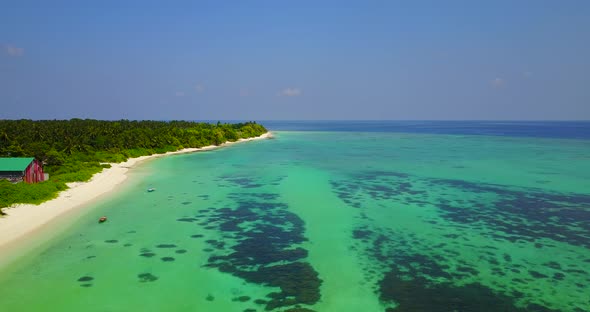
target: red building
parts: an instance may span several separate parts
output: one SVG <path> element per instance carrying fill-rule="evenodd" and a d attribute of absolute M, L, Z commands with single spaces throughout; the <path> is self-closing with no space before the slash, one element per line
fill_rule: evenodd
<path fill-rule="evenodd" d="M 7 179 L 13 182 L 18 182 L 23 181 L 27 183 L 35 183 L 44 181 L 44 174 L 41 163 L 32 157 L 30 158 L 0 158 L 0 179 Z"/>

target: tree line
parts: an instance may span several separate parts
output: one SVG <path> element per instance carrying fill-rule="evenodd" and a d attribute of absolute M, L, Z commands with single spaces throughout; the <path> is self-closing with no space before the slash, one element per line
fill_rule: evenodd
<path fill-rule="evenodd" d="M 139 121 L 125 120 L 109 121 L 86 119 L 73 119 L 69 120 L 0 120 L 0 157 L 33 157 L 44 163 L 44 171 L 50 174 L 51 180 L 37 184 L 13 183 L 0 179 L 0 207 L 5 207 L 17 203 L 39 203 L 55 197 L 59 191 L 67 188 L 65 182 L 86 181 L 95 173 L 109 166 L 103 163 L 125 161 L 127 158 L 179 150 L 183 148 L 194 148 L 234 141 L 245 138 L 258 136 L 268 131 L 261 125 L 254 122 L 228 124 L 219 122 L 215 124 L 185 121 Z"/>

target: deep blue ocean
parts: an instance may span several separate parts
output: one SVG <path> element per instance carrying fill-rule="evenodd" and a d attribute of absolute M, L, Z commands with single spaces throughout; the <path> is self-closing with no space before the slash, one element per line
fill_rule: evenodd
<path fill-rule="evenodd" d="M 590 121 L 356 121 L 350 120 L 348 121 L 260 121 L 260 123 L 270 130 L 281 131 L 340 131 L 363 132 L 386 132 L 409 133 L 467 135 L 509 136 L 520 137 L 535 137 L 581 139 L 590 139 Z"/>

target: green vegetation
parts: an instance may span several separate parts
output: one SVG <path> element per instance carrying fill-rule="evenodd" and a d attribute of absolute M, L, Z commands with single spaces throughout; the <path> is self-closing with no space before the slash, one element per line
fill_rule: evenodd
<path fill-rule="evenodd" d="M 232 124 L 213 124 L 182 121 L 131 121 L 127 120 L 109 121 L 73 119 L 40 121 L 24 120 L 0 120 L 0 157 L 34 157 L 43 162 L 45 172 L 50 174 L 50 180 L 38 184 L 12 183 L 0 179 L 0 207 L 6 207 L 16 203 L 32 203 L 37 204 L 57 196 L 58 192 L 67 188 L 66 183 L 89 180 L 92 175 L 111 165 L 102 163 L 125 161 L 127 158 L 179 150 L 183 148 L 193 148 L 219 144 L 229 141 L 258 136 L 268 131 L 261 125 L 251 122 Z"/>

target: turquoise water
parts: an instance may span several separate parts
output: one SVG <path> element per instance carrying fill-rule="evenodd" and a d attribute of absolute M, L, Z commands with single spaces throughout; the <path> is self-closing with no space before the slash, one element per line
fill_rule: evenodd
<path fill-rule="evenodd" d="M 6 311 L 411 311 L 590 311 L 590 147 L 587 140 L 430 134 L 339 132 L 276 132 L 276 139 L 245 143 L 214 151 L 160 158 L 134 168 L 124 190 L 94 205 L 89 211 L 47 243 L 0 270 L 0 307 Z M 110 220 L 100 225 L 95 220 L 106 214 Z M 145 192 L 151 186 L 156 192 Z"/>

